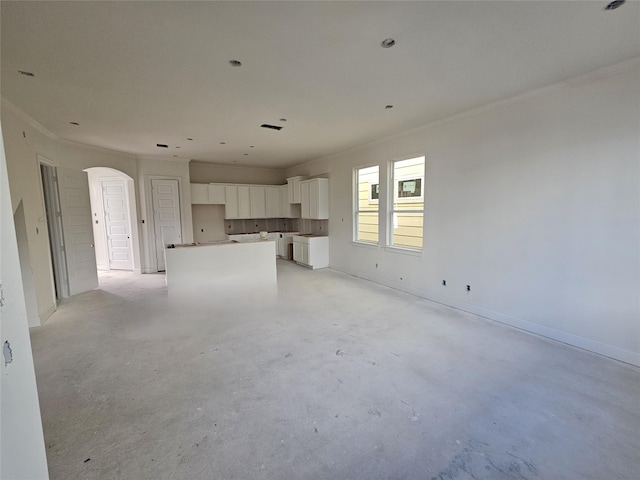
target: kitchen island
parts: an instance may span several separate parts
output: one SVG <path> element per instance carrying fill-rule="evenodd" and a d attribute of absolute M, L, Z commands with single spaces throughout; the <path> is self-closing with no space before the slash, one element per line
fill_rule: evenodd
<path fill-rule="evenodd" d="M 169 297 L 173 300 L 199 300 L 208 302 L 237 297 L 257 296 L 262 299 L 268 299 L 277 294 L 277 279 L 274 240 L 256 240 L 248 242 L 225 241 L 197 244 L 182 244 L 170 245 L 165 249 L 166 267 L 166 280 Z"/>

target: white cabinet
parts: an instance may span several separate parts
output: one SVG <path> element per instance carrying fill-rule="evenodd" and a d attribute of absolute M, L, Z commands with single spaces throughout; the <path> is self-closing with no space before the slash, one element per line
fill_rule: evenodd
<path fill-rule="evenodd" d="M 278 187 L 280 191 L 281 213 L 281 218 L 300 218 L 300 212 L 301 204 L 291 204 L 289 201 L 289 189 L 287 184 L 282 186 Z"/>
<path fill-rule="evenodd" d="M 329 215 L 328 184 L 328 179 L 324 178 L 317 178 L 315 179 L 300 181 L 301 203 L 301 218 L 308 219 L 328 219 Z"/>
<path fill-rule="evenodd" d="M 266 212 L 266 218 L 282 218 L 281 197 L 280 192 L 281 188 L 280 186 L 265 186 Z"/>
<path fill-rule="evenodd" d="M 190 184 L 191 196 L 191 204 L 225 204 L 225 184 L 197 184 L 193 183 Z"/>
<path fill-rule="evenodd" d="M 325 268 L 329 266 L 329 240 L 328 236 L 293 236 L 293 246 L 294 260 L 299 264 L 310 267 L 313 269 L 321 268 Z"/>
<path fill-rule="evenodd" d="M 252 218 L 251 215 L 250 189 L 248 185 L 237 185 L 238 193 L 238 206 L 239 218 Z"/>
<path fill-rule="evenodd" d="M 249 186 L 243 185 L 225 185 L 225 219 L 239 219 L 250 218 L 250 211 L 251 207 L 250 202 Z"/>
<path fill-rule="evenodd" d="M 266 218 L 266 205 L 265 194 L 266 186 L 249 186 L 250 198 L 250 215 L 248 218 L 256 219 L 261 218 Z"/>
<path fill-rule="evenodd" d="M 191 204 L 209 204 L 208 193 L 208 185 L 204 184 L 194 184 L 190 184 L 191 200 Z"/>
<path fill-rule="evenodd" d="M 221 205 L 225 204 L 225 184 L 214 184 L 212 183 L 208 185 L 208 203 L 213 204 L 221 204 Z"/>
<path fill-rule="evenodd" d="M 238 187 L 237 185 L 236 185 L 225 185 L 225 219 L 236 219 L 240 218 L 239 215 Z"/>
<path fill-rule="evenodd" d="M 251 219 L 274 218 L 300 218 L 300 204 L 295 205 L 289 204 L 289 185 L 257 185 L 235 184 L 214 184 L 204 185 L 192 184 L 192 203 L 196 203 L 194 198 L 201 203 L 225 204 L 225 219 Z M 201 187 L 208 188 L 207 201 Z"/>
<path fill-rule="evenodd" d="M 296 176 L 287 179 L 288 193 L 288 197 L 289 203 L 296 204 L 301 203 L 301 198 L 300 183 L 305 177 L 300 176 Z"/>

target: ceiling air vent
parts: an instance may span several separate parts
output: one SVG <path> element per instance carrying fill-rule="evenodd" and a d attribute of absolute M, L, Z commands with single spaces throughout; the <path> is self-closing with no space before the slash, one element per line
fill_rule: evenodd
<path fill-rule="evenodd" d="M 162 148 L 168 148 L 168 145 L 164 144 L 157 144 L 157 147 Z"/>
<path fill-rule="evenodd" d="M 268 124 L 262 124 L 261 127 L 264 128 L 276 130 L 280 130 L 284 127 L 280 126 L 277 126 Z"/>
<path fill-rule="evenodd" d="M 603 9 L 608 10 L 614 10 L 618 8 L 624 4 L 625 2 L 625 0 L 615 0 L 610 3 Z"/>

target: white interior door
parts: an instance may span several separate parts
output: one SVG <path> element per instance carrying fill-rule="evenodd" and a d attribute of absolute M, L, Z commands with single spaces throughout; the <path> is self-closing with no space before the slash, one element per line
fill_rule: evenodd
<path fill-rule="evenodd" d="M 112 180 L 101 180 L 102 199 L 104 212 L 104 223 L 107 240 L 107 246 L 110 269 L 133 270 L 133 261 L 128 198 L 127 199 L 126 183 L 124 179 L 116 179 Z"/>
<path fill-rule="evenodd" d="M 165 271 L 165 260 L 164 251 L 165 245 L 169 244 L 182 243 L 180 210 L 178 181 L 171 179 L 151 179 L 152 193 L 152 198 L 154 217 L 154 230 L 158 271 Z"/>
<path fill-rule="evenodd" d="M 63 168 L 57 168 L 56 173 L 58 186 L 67 269 L 69 290 L 69 294 L 72 295 L 93 289 L 98 287 L 97 271 L 94 244 L 90 200 L 87 174 L 82 171 Z"/>

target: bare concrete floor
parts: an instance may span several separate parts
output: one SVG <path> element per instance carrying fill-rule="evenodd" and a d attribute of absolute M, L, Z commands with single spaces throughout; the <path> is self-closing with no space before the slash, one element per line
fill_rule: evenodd
<path fill-rule="evenodd" d="M 279 260 L 279 303 L 275 306 L 251 299 L 226 299 L 221 291 L 203 304 L 177 310 L 168 305 L 163 275 L 136 275 L 125 271 L 101 274 L 101 288 L 66 301 L 43 327 L 31 331 L 51 479 L 439 479 L 638 479 L 640 470 L 640 369 L 507 327 L 475 316 L 329 270 L 312 271 Z"/>

